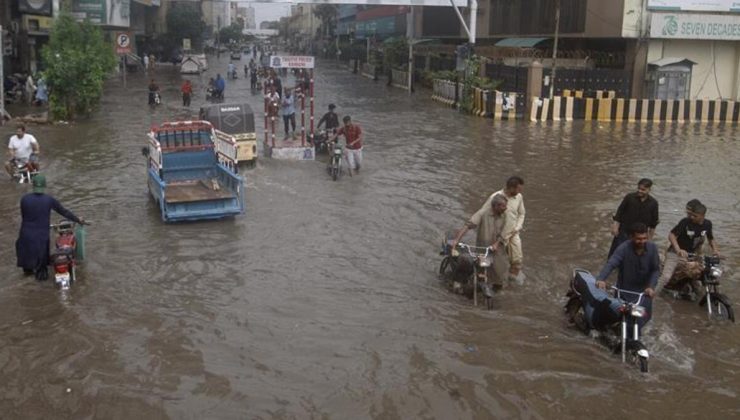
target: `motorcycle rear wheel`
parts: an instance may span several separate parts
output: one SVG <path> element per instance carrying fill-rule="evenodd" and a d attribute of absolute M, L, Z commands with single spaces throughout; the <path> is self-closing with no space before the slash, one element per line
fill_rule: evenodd
<path fill-rule="evenodd" d="M 643 373 L 647 373 L 648 371 L 648 359 L 643 357 L 638 356 L 638 362 L 640 370 Z"/>

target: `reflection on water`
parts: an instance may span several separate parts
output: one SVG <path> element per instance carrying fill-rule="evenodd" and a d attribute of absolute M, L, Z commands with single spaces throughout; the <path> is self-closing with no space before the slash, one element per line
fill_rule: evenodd
<path fill-rule="evenodd" d="M 641 376 L 588 338 L 566 327 L 561 308 L 572 268 L 599 269 L 609 248 L 609 219 L 624 194 L 633 190 L 639 177 L 651 177 L 660 207 L 659 244 L 664 247 L 669 229 L 681 218 L 684 203 L 694 197 L 706 202 L 729 270 L 723 290 L 737 302 L 739 182 L 737 128 L 729 126 L 683 125 L 560 124 L 500 123 L 463 116 L 429 101 L 421 91 L 412 98 L 323 62 L 317 72 L 317 118 L 329 103 L 337 103 L 340 116 L 351 115 L 366 131 L 365 166 L 361 175 L 331 183 L 320 162 L 281 162 L 262 159 L 256 169 L 246 171 L 247 215 L 228 221 L 164 225 L 145 188 L 145 163 L 139 152 L 148 127 L 171 118 L 190 118 L 204 100 L 203 78 L 193 77 L 196 93 L 191 111 L 179 108 L 179 76 L 167 68 L 154 74 L 163 91 L 163 106 L 152 112 L 145 106 L 147 81 L 142 74 L 130 77 L 127 90 L 110 80 L 100 111 L 90 120 L 66 126 L 33 127 L 29 131 L 40 139 L 49 189 L 64 205 L 95 223 L 88 231 L 88 259 L 79 271 L 80 279 L 64 300 L 51 284 L 31 281 L 14 268 L 14 241 L 19 223 L 18 200 L 28 187 L 0 182 L 4 270 L 0 285 L 0 408 L 8 417 L 191 418 L 363 418 L 587 417 L 640 412 L 683 418 L 709 412 L 717 416 L 736 416 L 740 341 L 732 326 L 712 324 L 695 304 L 658 299 L 646 340 L 651 350 L 651 374 Z M 472 308 L 469 301 L 447 293 L 436 278 L 438 241 L 443 231 L 456 227 L 513 173 L 524 177 L 527 218 L 523 235 L 527 283 L 498 294 L 493 312 Z M 246 100 L 259 111 L 261 96 L 250 94 L 247 80 L 228 81 L 226 100 Z M 226 71 L 227 57 L 211 62 L 211 73 Z M 584 398 L 600 396 L 598 403 L 584 405 Z M 6 139 L 14 128 L 2 127 L 0 132 Z M 262 134 L 262 121 L 258 113 L 257 132 Z"/>

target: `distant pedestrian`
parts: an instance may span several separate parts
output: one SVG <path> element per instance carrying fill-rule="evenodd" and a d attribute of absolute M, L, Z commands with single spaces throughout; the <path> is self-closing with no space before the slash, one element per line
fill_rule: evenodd
<path fill-rule="evenodd" d="M 31 74 L 29 74 L 26 80 L 25 85 L 25 89 L 26 101 L 29 105 L 33 104 L 34 99 L 35 95 L 36 87 L 34 80 Z"/>
<path fill-rule="evenodd" d="M 189 107 L 191 103 L 191 98 L 193 90 L 192 84 L 190 80 L 185 80 L 181 88 L 183 105 L 185 107 Z"/>
<path fill-rule="evenodd" d="M 143 62 L 144 70 L 147 71 L 149 70 L 149 59 L 148 55 L 144 54 L 143 57 Z"/>
<path fill-rule="evenodd" d="M 637 222 L 645 224 L 648 228 L 648 239 L 652 241 L 656 227 L 659 222 L 659 206 L 657 200 L 650 195 L 650 191 L 653 184 L 652 180 L 647 178 L 643 178 L 638 181 L 637 191 L 625 195 L 614 216 L 611 231 L 614 238 L 607 257 L 610 257 L 621 243 L 629 240 L 630 234 L 627 230 Z"/>
<path fill-rule="evenodd" d="M 281 103 L 281 110 L 284 124 L 285 132 L 285 139 L 288 139 L 289 135 L 289 125 L 292 125 L 292 134 L 295 138 L 295 129 L 296 125 L 295 114 L 294 98 L 291 93 L 291 90 L 286 88 Z"/>

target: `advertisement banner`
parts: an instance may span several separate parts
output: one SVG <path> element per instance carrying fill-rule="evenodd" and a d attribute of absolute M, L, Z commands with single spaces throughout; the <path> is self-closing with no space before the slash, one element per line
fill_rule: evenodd
<path fill-rule="evenodd" d="M 100 25 L 122 27 L 128 28 L 130 25 L 130 0 L 73 0 L 72 7 L 72 15 L 79 21 L 83 21 L 87 18 L 92 24 Z"/>
<path fill-rule="evenodd" d="M 270 59 L 270 67 L 275 68 L 297 68 L 310 69 L 314 68 L 314 56 L 272 56 Z"/>
<path fill-rule="evenodd" d="M 653 12 L 651 20 L 650 34 L 652 38 L 685 39 L 730 40 L 740 40 L 740 16 L 732 15 L 699 14 L 685 13 L 667 13 Z"/>
<path fill-rule="evenodd" d="M 740 1 L 736 0 L 648 0 L 648 10 L 656 10 L 695 11 L 705 11 L 728 12 L 740 12 Z"/>

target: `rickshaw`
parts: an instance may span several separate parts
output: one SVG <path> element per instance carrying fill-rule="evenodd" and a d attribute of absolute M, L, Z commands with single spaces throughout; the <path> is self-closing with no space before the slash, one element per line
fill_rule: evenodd
<path fill-rule="evenodd" d="M 223 132 L 233 137 L 237 144 L 237 163 L 245 162 L 252 167 L 256 164 L 257 156 L 257 141 L 255 128 L 254 114 L 249 104 L 243 103 L 220 103 L 222 104 L 205 105 L 200 108 L 200 119 L 210 122 L 216 130 Z"/>

